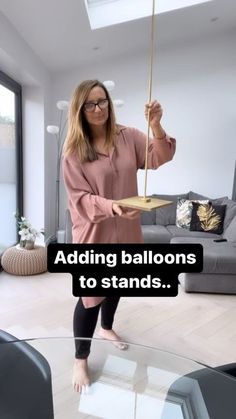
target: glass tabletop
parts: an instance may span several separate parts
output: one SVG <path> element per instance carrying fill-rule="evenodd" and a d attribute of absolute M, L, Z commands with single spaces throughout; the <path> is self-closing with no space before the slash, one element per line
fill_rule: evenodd
<path fill-rule="evenodd" d="M 236 403 L 236 378 L 177 355 L 142 345 L 130 344 L 127 350 L 123 351 L 115 347 L 111 342 L 100 339 L 92 339 L 92 346 L 89 358 L 89 367 L 91 382 L 88 394 L 80 394 L 73 391 L 71 382 L 72 370 L 74 358 L 74 338 L 43 338 L 4 342 L 0 335 L 0 419 L 70 419 L 83 418 L 134 419 L 235 419 Z"/>

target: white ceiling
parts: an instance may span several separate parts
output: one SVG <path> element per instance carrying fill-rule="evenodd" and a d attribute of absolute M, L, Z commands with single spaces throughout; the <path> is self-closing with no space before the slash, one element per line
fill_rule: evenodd
<path fill-rule="evenodd" d="M 91 31 L 85 5 L 83 0 L 0 0 L 0 11 L 5 15 L 50 71 L 60 71 L 75 68 L 84 64 L 100 62 L 115 57 L 147 49 L 149 45 L 151 18 L 145 18 L 104 28 Z M 236 34 L 236 0 L 214 0 L 210 2 L 162 14 L 156 17 L 156 35 L 159 48 L 174 47 L 180 43 L 191 42 L 201 38 L 220 36 L 227 32 L 232 31 Z M 219 18 L 212 22 L 213 18 Z"/>

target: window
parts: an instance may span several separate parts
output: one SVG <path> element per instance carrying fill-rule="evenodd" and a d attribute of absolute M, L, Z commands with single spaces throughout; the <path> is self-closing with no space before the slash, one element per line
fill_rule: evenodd
<path fill-rule="evenodd" d="M 21 215 L 23 214 L 23 167 L 22 144 L 22 107 L 21 86 L 4 73 L 0 71 L 0 203 L 1 213 L 0 217 L 1 221 L 0 230 L 0 254 L 8 247 L 15 244 L 18 240 L 18 235 L 16 223 L 14 216 L 15 211 Z"/>
<path fill-rule="evenodd" d="M 91 29 L 96 29 L 129 21 L 146 17 L 151 15 L 152 11 L 152 6 L 153 0 L 84 0 L 88 15 Z M 163 13 L 172 11 L 186 7 L 208 2 L 213 0 L 156 0 L 155 5 L 155 13 Z"/>

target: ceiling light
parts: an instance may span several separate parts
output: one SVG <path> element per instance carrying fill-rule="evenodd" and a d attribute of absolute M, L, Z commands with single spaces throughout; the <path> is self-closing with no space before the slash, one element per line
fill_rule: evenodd
<path fill-rule="evenodd" d="M 53 134 L 55 135 L 59 133 L 59 127 L 57 126 L 52 125 L 48 125 L 47 128 L 46 127 L 48 133 Z"/>
<path fill-rule="evenodd" d="M 112 91 L 114 89 L 115 85 L 114 81 L 110 80 L 106 80 L 108 81 L 103 81 L 103 85 L 105 86 L 108 91 Z"/>
<path fill-rule="evenodd" d="M 69 106 L 69 102 L 64 100 L 59 100 L 61 101 L 58 101 L 56 105 L 59 110 L 67 110 Z"/>
<path fill-rule="evenodd" d="M 123 107 L 124 105 L 124 101 L 120 99 L 114 99 L 113 102 L 114 106 L 120 108 L 118 107 Z"/>

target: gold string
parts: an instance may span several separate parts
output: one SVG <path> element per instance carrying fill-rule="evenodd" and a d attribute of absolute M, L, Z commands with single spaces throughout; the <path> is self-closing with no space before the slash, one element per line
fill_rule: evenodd
<path fill-rule="evenodd" d="M 151 48 L 150 57 L 149 78 L 149 88 L 148 103 L 152 102 L 151 101 L 152 93 L 152 86 L 153 70 L 153 66 L 154 46 L 154 32 L 155 12 L 155 0 L 153 0 L 152 7 L 152 13 L 151 34 Z M 147 174 L 148 154 L 148 150 L 150 131 L 150 112 L 148 109 L 148 119 L 147 124 L 148 122 L 147 133 L 146 141 L 145 158 L 145 175 L 144 194 L 143 199 L 147 202 L 148 202 L 148 198 L 146 197 L 147 189 Z"/>

